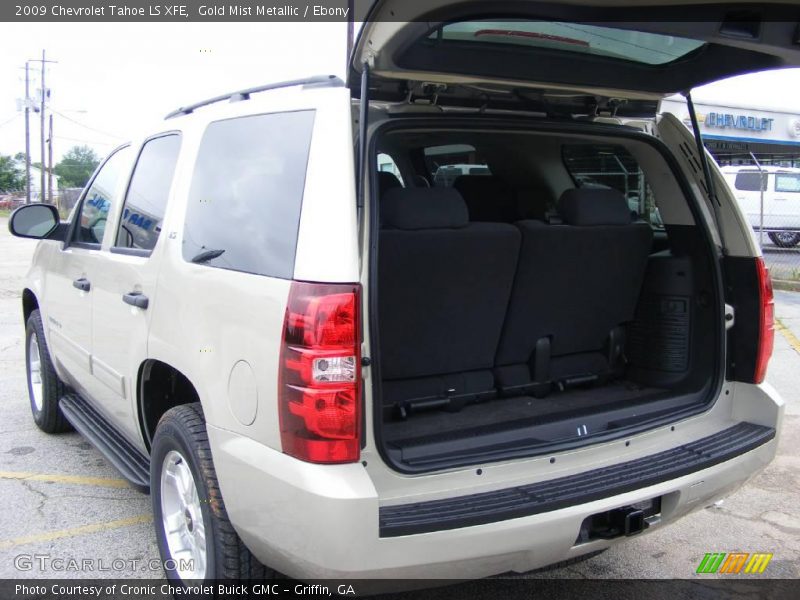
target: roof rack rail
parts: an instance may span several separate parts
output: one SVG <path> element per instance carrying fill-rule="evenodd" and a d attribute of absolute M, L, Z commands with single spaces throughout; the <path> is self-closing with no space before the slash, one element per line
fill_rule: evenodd
<path fill-rule="evenodd" d="M 221 95 L 186 106 L 177 109 L 166 115 L 165 120 L 178 116 L 192 113 L 198 108 L 227 100 L 233 102 L 250 99 L 251 94 L 277 89 L 304 85 L 325 84 L 336 87 L 343 86 L 344 82 L 338 77 L 334 75 L 320 75 L 307 78 L 272 83 L 245 89 L 230 93 Z"/>

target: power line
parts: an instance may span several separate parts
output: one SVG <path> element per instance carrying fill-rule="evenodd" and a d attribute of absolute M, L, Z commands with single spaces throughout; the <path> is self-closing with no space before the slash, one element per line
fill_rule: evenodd
<path fill-rule="evenodd" d="M 90 140 L 80 139 L 64 136 L 54 135 L 55 138 L 65 140 L 87 144 L 93 144 L 107 146 L 115 146 L 118 144 L 108 142 L 96 141 Z"/>
<path fill-rule="evenodd" d="M 121 136 L 100 130 L 84 124 L 58 111 L 51 109 L 52 112 L 73 123 L 84 128 L 100 134 L 105 135 L 109 137 L 116 138 L 121 140 L 125 138 Z"/>
<path fill-rule="evenodd" d="M 15 115 L 8 119 L 0 123 L 0 127 L 2 127 L 10 123 L 15 119 L 20 116 L 19 114 L 15 114 Z"/>

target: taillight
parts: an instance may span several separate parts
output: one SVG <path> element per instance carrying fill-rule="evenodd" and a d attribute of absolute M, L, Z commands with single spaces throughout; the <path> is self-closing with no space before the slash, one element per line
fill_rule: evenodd
<path fill-rule="evenodd" d="M 359 316 L 360 286 L 356 284 L 327 284 L 292 282 L 288 300 L 280 359 L 281 367 L 278 398 L 282 448 L 284 453 L 314 463 L 341 463 L 358 461 L 360 453 L 361 396 L 360 373 L 360 327 Z"/>
<path fill-rule="evenodd" d="M 768 364 L 772 354 L 774 341 L 774 297 L 771 279 L 768 270 L 762 257 L 757 257 L 756 261 L 759 295 L 759 327 L 758 344 L 754 374 L 754 383 L 760 383 L 764 381 Z"/>

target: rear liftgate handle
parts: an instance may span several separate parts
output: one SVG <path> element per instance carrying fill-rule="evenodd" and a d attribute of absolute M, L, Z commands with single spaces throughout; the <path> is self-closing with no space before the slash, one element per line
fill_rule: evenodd
<path fill-rule="evenodd" d="M 133 306 L 143 309 L 147 309 L 149 302 L 148 297 L 140 292 L 130 292 L 123 295 L 122 298 L 124 302 Z"/>

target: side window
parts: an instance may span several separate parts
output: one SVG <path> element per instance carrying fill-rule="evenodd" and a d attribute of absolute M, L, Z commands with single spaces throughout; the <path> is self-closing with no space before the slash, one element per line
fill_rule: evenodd
<path fill-rule="evenodd" d="M 625 147 L 616 145 L 582 144 L 563 145 L 562 154 L 565 166 L 575 183 L 576 187 L 616 189 L 623 194 L 627 201 L 629 209 L 639 218 L 648 222 L 655 228 L 661 229 L 663 226 L 652 191 L 636 159 Z"/>
<path fill-rule="evenodd" d="M 405 185 L 402 175 L 394 160 L 390 155 L 383 153 L 378 153 L 377 158 L 377 163 L 378 171 L 391 173 L 396 176 L 402 185 Z"/>
<path fill-rule="evenodd" d="M 767 185 L 767 175 L 756 171 L 743 171 L 736 174 L 734 185 L 737 190 L 744 191 L 766 191 Z"/>
<path fill-rule="evenodd" d="M 80 209 L 77 215 L 78 221 L 74 231 L 72 242 L 94 244 L 101 244 L 103 237 L 109 212 L 114 200 L 114 194 L 120 182 L 120 177 L 127 172 L 129 158 L 131 150 L 129 146 L 118 150 L 110 156 L 102 166 L 84 196 Z"/>
<path fill-rule="evenodd" d="M 149 251 L 153 249 L 159 236 L 169 192 L 172 182 L 181 142 L 180 135 L 170 134 L 152 139 L 146 142 L 140 153 L 128 188 L 116 238 L 115 247 Z"/>
<path fill-rule="evenodd" d="M 775 192 L 793 192 L 795 193 L 800 192 L 800 173 L 779 173 L 775 175 Z"/>
<path fill-rule="evenodd" d="M 289 279 L 293 274 L 300 215 L 314 116 L 314 110 L 258 115 L 213 122 L 209 125 L 202 138 L 191 184 L 184 228 L 182 253 L 185 260 L 198 264 Z"/>

